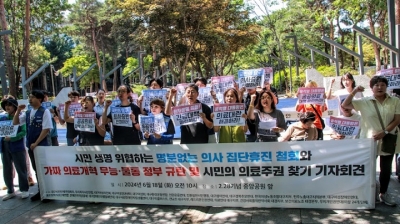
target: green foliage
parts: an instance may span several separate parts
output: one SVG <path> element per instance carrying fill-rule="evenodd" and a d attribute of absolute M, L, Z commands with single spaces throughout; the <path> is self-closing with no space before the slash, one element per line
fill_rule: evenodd
<path fill-rule="evenodd" d="M 85 71 L 94 63 L 94 59 L 86 55 L 77 55 L 79 56 L 74 56 L 66 60 L 63 67 L 62 67 L 60 71 L 64 77 L 68 77 L 73 74 L 73 69 L 75 66 L 76 70 L 76 76 L 78 77 Z M 100 83 L 99 82 L 99 72 L 97 67 L 95 67 L 84 77 L 80 80 L 79 85 L 82 88 L 89 86 L 94 82 Z"/>
<path fill-rule="evenodd" d="M 71 37 L 70 37 L 65 34 L 55 34 L 48 38 L 45 38 L 42 43 L 50 54 L 51 57 L 55 57 L 57 59 L 51 64 L 53 64 L 56 70 L 62 67 L 64 62 L 69 58 L 72 56 L 72 50 L 74 47 L 74 43 Z"/>
<path fill-rule="evenodd" d="M 29 53 L 31 56 L 28 65 L 30 70 L 34 72 L 36 70 L 40 67 L 45 63 L 47 62 L 50 63 L 54 62 L 57 58 L 51 58 L 51 57 L 50 53 L 46 50 L 44 46 L 43 46 L 39 43 L 33 43 L 35 44 L 31 44 L 30 48 Z"/>
<path fill-rule="evenodd" d="M 131 86 L 132 87 L 132 91 L 140 96 L 142 94 L 142 90 L 144 90 L 148 89 L 148 87 L 144 85 L 136 84 Z"/>

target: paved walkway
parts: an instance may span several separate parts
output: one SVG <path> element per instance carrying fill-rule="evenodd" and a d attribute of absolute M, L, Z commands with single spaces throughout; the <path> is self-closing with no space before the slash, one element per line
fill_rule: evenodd
<path fill-rule="evenodd" d="M 400 206 L 394 207 L 390 207 L 380 203 L 376 203 L 376 209 L 372 210 L 324 210 L 312 209 L 246 208 L 212 207 L 175 206 L 157 205 L 125 204 L 106 203 L 94 204 L 86 202 L 62 201 L 52 201 L 48 203 L 36 202 L 32 202 L 28 199 L 21 199 L 18 196 L 7 201 L 0 201 L 0 224 L 7 223 L 19 223 L 23 224 L 30 223 L 71 223 L 84 224 L 89 223 L 93 224 L 100 223 L 196 223 L 266 223 L 271 224 L 280 223 L 284 224 L 289 223 L 390 223 L 400 223 Z M 398 183 L 396 176 L 392 176 L 389 188 L 389 192 L 400 205 L 400 183 Z M 37 184 L 29 189 L 31 195 L 37 192 Z M 6 190 L 0 190 L 0 198 L 7 194 Z M 4 186 L 1 168 L 0 179 L 0 186 Z"/>

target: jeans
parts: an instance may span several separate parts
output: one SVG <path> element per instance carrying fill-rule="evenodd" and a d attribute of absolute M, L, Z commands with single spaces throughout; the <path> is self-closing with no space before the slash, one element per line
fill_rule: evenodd
<path fill-rule="evenodd" d="M 74 138 L 67 138 L 67 146 L 74 146 L 74 141 L 73 143 Z"/>
<path fill-rule="evenodd" d="M 51 146 L 59 146 L 58 138 L 56 135 L 55 137 L 51 137 Z"/>
<path fill-rule="evenodd" d="M 7 193 L 14 193 L 13 174 L 13 163 L 16 170 L 18 174 L 19 187 L 20 191 L 28 191 L 29 189 L 26 162 L 26 150 L 12 153 L 10 151 L 8 142 L 4 142 L 3 145 L 2 155 L 1 157 L 3 165 L 3 175 L 4 181 L 8 189 Z"/>
<path fill-rule="evenodd" d="M 380 155 L 380 173 L 379 177 L 380 185 L 380 192 L 381 194 L 385 194 L 388 188 L 388 187 L 390 180 L 391 173 L 391 169 L 393 158 L 394 155 L 392 155 L 384 156 Z"/>
<path fill-rule="evenodd" d="M 317 131 L 318 135 L 317 140 L 323 140 L 323 130 L 322 129 L 318 129 L 317 127 Z"/>

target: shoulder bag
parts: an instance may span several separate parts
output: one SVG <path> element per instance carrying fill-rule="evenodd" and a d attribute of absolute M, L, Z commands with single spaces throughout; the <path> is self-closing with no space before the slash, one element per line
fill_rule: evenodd
<path fill-rule="evenodd" d="M 388 133 L 381 139 L 381 151 L 385 152 L 386 153 L 394 154 L 396 147 L 397 138 L 397 134 L 395 135 Z M 375 100 L 373 100 L 374 105 L 381 125 L 382 126 L 382 130 L 385 130 L 380 112 L 379 111 Z"/>

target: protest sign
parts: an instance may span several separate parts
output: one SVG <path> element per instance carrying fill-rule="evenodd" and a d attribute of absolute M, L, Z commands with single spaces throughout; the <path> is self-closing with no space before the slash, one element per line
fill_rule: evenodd
<path fill-rule="evenodd" d="M 271 136 L 275 137 L 277 136 L 275 132 L 271 130 L 273 129 L 272 128 L 276 127 L 276 118 L 273 119 L 264 121 L 261 121 L 259 122 L 258 131 L 257 133 L 260 135 L 265 136 Z"/>
<path fill-rule="evenodd" d="M 97 95 L 97 92 L 88 92 L 84 95 L 87 96 L 92 96 L 93 97 Z"/>
<path fill-rule="evenodd" d="M 42 102 L 41 105 L 43 107 L 50 110 L 51 108 L 52 110 L 52 103 L 48 101 L 46 102 Z M 33 109 L 32 108 L 32 107 L 29 103 L 27 106 L 28 111 L 29 110 Z"/>
<path fill-rule="evenodd" d="M 247 89 L 256 89 L 258 85 L 259 86 L 263 87 L 264 77 L 264 69 L 260 68 L 262 69 L 239 70 L 238 72 L 239 86 L 239 88 L 245 87 Z"/>
<path fill-rule="evenodd" d="M 387 90 L 398 89 L 400 88 L 400 68 L 392 68 L 388 69 L 385 69 L 381 70 L 376 73 L 376 76 L 382 76 L 386 77 L 388 81 Z"/>
<path fill-rule="evenodd" d="M 213 91 L 215 92 L 219 103 L 224 103 L 224 99 L 223 95 L 226 90 L 230 88 L 234 88 L 235 78 L 234 76 L 230 75 L 228 76 L 216 76 L 211 77 L 211 86 Z"/>
<path fill-rule="evenodd" d="M 198 206 L 299 208 L 336 209 L 375 209 L 376 156 L 372 139 L 335 141 L 275 142 L 252 143 L 199 144 L 151 146 L 87 146 L 70 147 L 66 146 L 54 147 L 39 146 L 34 150 L 41 198 L 55 200 L 121 203 Z"/>
<path fill-rule="evenodd" d="M 74 116 L 75 112 L 83 110 L 82 109 L 82 107 L 80 103 L 71 103 L 69 107 L 69 116 Z M 64 104 L 60 104 L 59 107 L 61 118 L 62 119 L 64 119 L 64 114 L 65 106 Z"/>
<path fill-rule="evenodd" d="M 241 103 L 231 103 L 227 104 L 214 104 L 214 112 L 213 124 L 216 126 L 234 126 L 238 125 L 241 126 L 245 124 L 245 119 L 241 116 L 246 113 L 245 112 L 245 104 Z"/>
<path fill-rule="evenodd" d="M 202 119 L 201 119 L 199 114 L 202 113 L 202 107 L 200 103 L 196 103 L 198 104 L 186 105 L 172 107 L 172 111 L 173 115 L 171 117 L 175 126 L 179 126 L 184 125 L 195 123 L 202 122 Z"/>
<path fill-rule="evenodd" d="M 159 114 L 157 115 L 146 116 L 144 115 L 139 115 L 139 122 L 141 130 L 143 133 L 147 132 L 151 134 L 157 133 L 158 134 L 165 132 L 166 132 L 166 128 L 163 114 Z"/>
<path fill-rule="evenodd" d="M 357 136 L 360 130 L 360 121 L 344 118 L 340 118 L 332 116 L 331 116 L 329 120 L 329 126 L 337 133 L 341 135 L 348 136 Z"/>
<path fill-rule="evenodd" d="M 176 85 L 175 89 L 177 90 L 176 97 L 176 101 L 177 103 L 180 102 L 183 97 L 184 97 L 185 93 L 186 87 L 189 86 L 189 83 L 180 83 Z M 186 102 L 183 103 L 186 104 Z"/>
<path fill-rule="evenodd" d="M 152 90 L 148 89 L 150 90 L 142 90 L 143 99 L 142 106 L 146 111 L 150 111 L 150 105 L 151 101 L 155 99 L 159 99 L 165 102 L 166 100 L 166 98 L 167 90 L 163 89 L 158 89 Z"/>
<path fill-rule="evenodd" d="M 131 95 L 133 102 L 135 105 L 138 105 L 138 94 L 136 93 L 132 93 L 129 95 Z"/>
<path fill-rule="evenodd" d="M 325 96 L 325 88 L 321 87 L 316 87 L 318 88 L 299 88 L 298 91 L 298 104 L 311 104 L 324 105 L 325 101 L 324 94 Z"/>
<path fill-rule="evenodd" d="M 18 131 L 18 125 L 13 125 L 13 121 L 11 120 L 6 120 L 4 121 L 0 121 L 0 137 L 15 137 Z"/>
<path fill-rule="evenodd" d="M 273 80 L 273 68 L 271 67 L 265 67 L 263 68 L 264 70 L 264 85 L 267 84 L 267 83 L 272 84 Z M 265 87 L 263 86 L 262 86 L 260 87 Z"/>
<path fill-rule="evenodd" d="M 213 106 L 213 99 L 210 93 L 211 89 L 211 87 L 203 87 L 199 88 L 199 95 L 197 99 L 202 103 L 208 105 L 209 107 Z"/>
<path fill-rule="evenodd" d="M 94 121 L 96 117 L 96 113 L 94 112 L 77 112 L 79 111 L 75 112 L 74 121 L 74 126 L 75 130 L 79 131 L 90 132 L 94 133 L 95 131 L 95 123 Z"/>
<path fill-rule="evenodd" d="M 112 121 L 113 125 L 117 126 L 132 127 L 132 121 L 130 118 L 130 114 L 132 113 L 131 108 L 132 107 L 111 107 L 111 113 Z"/>

